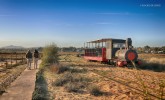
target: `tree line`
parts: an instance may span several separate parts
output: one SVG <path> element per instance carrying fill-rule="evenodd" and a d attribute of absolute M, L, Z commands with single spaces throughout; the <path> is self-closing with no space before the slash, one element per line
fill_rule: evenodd
<path fill-rule="evenodd" d="M 142 53 L 160 53 L 165 54 L 165 46 L 159 47 L 151 47 L 147 45 L 143 47 L 138 47 L 136 48 L 137 52 Z"/>

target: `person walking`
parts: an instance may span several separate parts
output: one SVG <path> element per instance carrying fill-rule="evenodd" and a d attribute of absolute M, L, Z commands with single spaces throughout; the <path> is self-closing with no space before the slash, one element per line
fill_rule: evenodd
<path fill-rule="evenodd" d="M 28 50 L 28 52 L 26 54 L 27 63 L 27 67 L 30 71 L 31 67 L 32 59 L 32 54 L 30 50 Z"/>
<path fill-rule="evenodd" d="M 39 57 L 39 53 L 35 48 L 34 54 L 33 52 L 34 64 L 34 69 L 37 69 Z"/>

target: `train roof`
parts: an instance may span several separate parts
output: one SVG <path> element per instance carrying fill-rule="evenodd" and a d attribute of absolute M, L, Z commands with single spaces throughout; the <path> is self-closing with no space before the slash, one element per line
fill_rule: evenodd
<path fill-rule="evenodd" d="M 105 38 L 97 40 L 86 42 L 89 43 L 98 43 L 110 41 L 126 41 L 123 39 L 118 39 L 108 38 Z"/>

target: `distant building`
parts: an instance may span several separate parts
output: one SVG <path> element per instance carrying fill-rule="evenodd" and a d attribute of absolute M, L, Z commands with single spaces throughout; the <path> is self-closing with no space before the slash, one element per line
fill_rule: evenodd
<path fill-rule="evenodd" d="M 158 51 L 158 54 L 163 54 L 165 52 L 161 51 Z"/>
<path fill-rule="evenodd" d="M 153 54 L 157 53 L 157 52 L 152 50 L 151 53 Z"/>

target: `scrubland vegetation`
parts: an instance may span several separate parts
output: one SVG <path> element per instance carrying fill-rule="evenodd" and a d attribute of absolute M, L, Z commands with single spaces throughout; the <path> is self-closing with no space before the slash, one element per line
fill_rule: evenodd
<path fill-rule="evenodd" d="M 49 64 L 50 65 L 56 63 L 58 63 L 58 46 L 57 48 L 56 44 L 52 43 L 52 44 L 46 46 L 43 50 L 42 64 L 45 65 Z"/>
<path fill-rule="evenodd" d="M 158 54 L 160 55 L 156 54 L 139 54 L 139 56 L 141 59 L 143 63 L 140 67 L 141 69 L 145 69 L 152 70 L 158 72 L 165 72 L 165 54 Z"/>
<path fill-rule="evenodd" d="M 39 76 L 43 77 L 36 80 L 41 79 L 45 82 L 36 81 L 36 88 L 33 94 L 34 100 L 38 99 L 36 98 L 49 99 L 76 99 L 80 100 L 87 99 L 94 100 L 94 99 L 98 100 L 102 99 L 107 100 L 112 99 L 119 100 L 124 99 L 128 100 L 129 99 L 138 100 L 149 99 L 153 100 L 158 99 L 156 100 L 161 100 L 165 99 L 165 81 L 164 76 L 165 78 L 164 67 L 164 56 L 152 55 L 148 55 L 142 54 L 138 57 L 143 60 L 143 66 L 134 66 L 132 69 L 116 67 L 112 67 L 111 65 L 101 64 L 97 62 L 89 62 L 80 57 L 73 54 L 69 55 L 62 54 L 58 58 L 58 52 L 53 51 L 56 56 L 51 56 L 52 58 L 47 57 L 43 59 L 42 67 L 40 70 Z M 47 49 L 47 51 L 53 50 L 55 49 Z M 51 62 L 43 60 L 48 60 L 51 59 Z M 55 44 L 50 46 L 56 46 Z M 56 47 L 50 47 L 53 48 L 58 48 Z M 42 93 L 38 91 L 43 91 Z M 46 55 L 49 54 L 45 53 Z M 37 76 L 38 77 L 38 73 Z"/>

